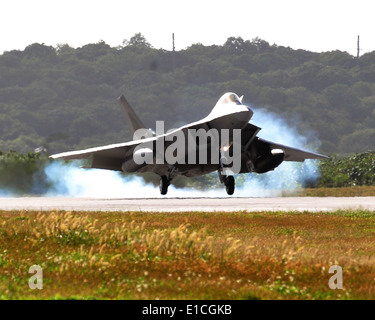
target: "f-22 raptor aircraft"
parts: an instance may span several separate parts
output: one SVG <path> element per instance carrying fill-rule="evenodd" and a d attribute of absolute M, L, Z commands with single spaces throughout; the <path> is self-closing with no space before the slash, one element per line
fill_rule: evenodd
<path fill-rule="evenodd" d="M 235 187 L 235 182 L 233 174 L 254 172 L 263 173 L 273 170 L 284 161 L 293 161 L 302 162 L 306 159 L 323 159 L 328 157 L 323 155 L 294 148 L 279 144 L 257 137 L 260 128 L 249 122 L 253 115 L 252 109 L 241 102 L 243 98 L 232 92 L 227 92 L 220 98 L 208 116 L 200 120 L 170 131 L 166 133 L 156 130 L 156 134 L 150 129 L 146 129 L 124 96 L 119 98 L 128 123 L 133 133 L 133 141 L 52 155 L 52 159 L 87 159 L 92 158 L 91 168 L 114 170 L 129 173 L 137 173 L 152 172 L 160 175 L 160 193 L 165 195 L 173 178 L 179 175 L 190 177 L 203 175 L 217 171 L 220 180 L 225 186 L 228 195 L 233 195 Z"/>

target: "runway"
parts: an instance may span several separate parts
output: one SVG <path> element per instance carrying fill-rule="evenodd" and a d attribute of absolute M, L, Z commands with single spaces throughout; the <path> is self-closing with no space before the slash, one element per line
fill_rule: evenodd
<path fill-rule="evenodd" d="M 58 198 L 38 197 L 23 197 L 21 198 L 0 198 L 0 210 L 32 210 L 43 211 L 54 210 L 77 211 L 119 211 L 128 212 L 132 211 L 155 212 L 170 212 L 203 211 L 209 212 L 222 211 L 228 212 L 239 211 L 246 211 L 250 212 L 261 211 L 310 211 L 314 212 L 323 211 L 331 211 L 343 209 L 363 209 L 375 211 L 375 197 L 342 197 L 338 198 L 332 197 L 287 197 L 265 198 L 166 198 L 144 199 L 108 199 L 86 198 L 66 198 L 62 197 Z"/>

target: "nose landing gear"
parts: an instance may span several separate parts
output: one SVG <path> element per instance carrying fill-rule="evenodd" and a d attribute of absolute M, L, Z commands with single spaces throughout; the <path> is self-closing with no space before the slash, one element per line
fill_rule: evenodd
<path fill-rule="evenodd" d="M 160 192 L 162 195 L 166 195 L 168 191 L 168 188 L 172 180 L 176 175 L 178 171 L 178 169 L 175 165 L 174 167 L 170 167 L 168 170 L 168 174 L 166 175 L 161 175 L 161 176 L 159 184 L 159 188 Z"/>

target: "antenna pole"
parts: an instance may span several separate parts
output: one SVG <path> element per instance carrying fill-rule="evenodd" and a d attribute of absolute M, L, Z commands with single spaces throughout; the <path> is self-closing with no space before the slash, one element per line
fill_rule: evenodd
<path fill-rule="evenodd" d="M 357 59 L 359 59 L 360 53 L 360 37 L 358 34 L 357 43 Z"/>
<path fill-rule="evenodd" d="M 172 57 L 173 61 L 172 60 L 173 64 L 173 72 L 175 72 L 176 66 L 175 51 L 175 37 L 173 32 L 172 35 L 172 39 L 173 51 L 172 55 L 173 55 Z"/>

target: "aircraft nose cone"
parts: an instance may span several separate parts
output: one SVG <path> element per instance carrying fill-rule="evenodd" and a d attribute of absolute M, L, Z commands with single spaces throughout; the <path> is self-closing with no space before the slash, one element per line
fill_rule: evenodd
<path fill-rule="evenodd" d="M 243 127 L 247 125 L 253 114 L 253 111 L 249 108 L 248 107 L 243 105 L 242 107 L 241 105 L 241 111 L 232 115 L 230 118 L 231 118 L 231 124 L 232 128 L 238 128 L 242 129 Z"/>
<path fill-rule="evenodd" d="M 253 111 L 249 106 L 246 106 L 249 112 L 249 117 L 250 115 L 249 121 L 250 119 L 253 115 L 254 112 Z"/>
<path fill-rule="evenodd" d="M 242 119 L 247 121 L 248 122 L 251 118 L 253 116 L 253 112 L 251 108 L 247 106 L 243 105 L 244 109 L 243 108 L 243 112 L 241 112 L 241 117 Z"/>

